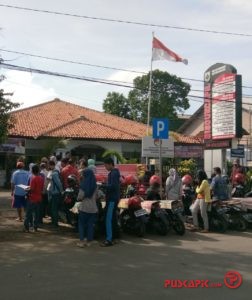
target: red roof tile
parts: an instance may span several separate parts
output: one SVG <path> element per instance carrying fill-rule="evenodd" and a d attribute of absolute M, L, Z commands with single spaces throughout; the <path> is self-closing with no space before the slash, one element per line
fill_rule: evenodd
<path fill-rule="evenodd" d="M 139 140 L 146 134 L 146 125 L 105 113 L 83 107 L 57 99 L 55 100 L 28 108 L 19 110 L 12 113 L 16 120 L 15 127 L 9 131 L 9 135 L 14 136 L 20 136 L 36 138 L 43 137 L 63 137 L 68 138 L 73 137 L 77 138 L 100 139 L 123 140 Z"/>
<path fill-rule="evenodd" d="M 29 138 L 50 137 L 70 138 L 119 140 L 132 141 L 140 141 L 142 137 L 146 135 L 146 125 L 144 124 L 133 121 L 109 114 L 90 109 L 57 99 L 52 101 L 24 109 L 19 110 L 12 113 L 16 120 L 15 126 L 10 130 L 9 135 L 12 136 L 21 136 Z M 200 143 L 200 139 L 183 135 L 173 132 L 171 134 L 178 143 Z"/>

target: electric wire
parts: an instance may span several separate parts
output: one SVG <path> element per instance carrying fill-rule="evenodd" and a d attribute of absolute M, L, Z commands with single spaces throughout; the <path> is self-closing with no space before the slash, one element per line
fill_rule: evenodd
<path fill-rule="evenodd" d="M 99 17 L 83 15 L 67 13 L 56 11 L 39 9 L 17 6 L 4 4 L 0 4 L 0 7 L 3 7 L 13 9 L 28 11 L 33 12 L 44 13 L 63 16 L 69 17 L 73 17 L 82 19 L 86 19 L 102 21 L 119 23 L 126 24 L 142 26 L 171 29 L 191 31 L 205 33 L 220 34 L 224 35 L 235 36 L 252 37 L 252 34 L 244 33 L 240 33 L 221 31 L 215 30 L 201 29 L 197 28 L 187 27 L 168 25 L 157 24 L 147 23 L 135 21 L 116 19 L 114 19 Z"/>

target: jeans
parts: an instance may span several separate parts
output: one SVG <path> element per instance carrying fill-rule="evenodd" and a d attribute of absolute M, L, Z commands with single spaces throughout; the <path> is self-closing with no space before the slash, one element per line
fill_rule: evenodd
<path fill-rule="evenodd" d="M 194 203 L 192 204 L 191 209 L 190 207 L 192 213 L 193 219 L 193 223 L 195 227 L 198 227 L 198 211 L 200 210 L 201 215 L 203 220 L 204 225 L 204 229 L 207 230 L 209 229 L 209 225 L 207 211 L 208 203 L 206 203 L 204 199 L 196 199 Z"/>
<path fill-rule="evenodd" d="M 61 195 L 59 194 L 53 194 L 49 193 L 48 196 L 48 200 L 49 202 L 51 215 L 52 223 L 54 226 L 58 226 L 59 214 L 59 210 L 61 199 Z"/>
<path fill-rule="evenodd" d="M 40 204 L 40 214 L 39 221 L 42 225 L 43 221 L 43 219 L 47 214 L 48 216 L 49 211 L 48 213 L 48 194 L 46 193 L 45 192 L 42 196 L 42 202 Z"/>
<path fill-rule="evenodd" d="M 79 211 L 78 221 L 79 233 L 80 240 L 82 241 L 85 239 L 87 239 L 87 241 L 91 241 L 93 240 L 94 232 L 94 227 L 96 219 L 97 214 L 95 213 L 88 213 L 81 211 Z"/>
<path fill-rule="evenodd" d="M 39 219 L 40 207 L 40 203 L 33 203 L 29 201 L 27 202 L 26 213 L 24 223 L 24 225 L 25 229 L 29 230 L 30 225 L 34 227 L 34 229 L 37 229 L 39 224 Z"/>
<path fill-rule="evenodd" d="M 113 229 L 112 231 L 113 225 L 113 219 L 115 204 L 114 202 L 108 202 L 106 205 L 106 216 L 105 220 L 106 224 L 106 240 L 111 242 L 113 238 Z"/>

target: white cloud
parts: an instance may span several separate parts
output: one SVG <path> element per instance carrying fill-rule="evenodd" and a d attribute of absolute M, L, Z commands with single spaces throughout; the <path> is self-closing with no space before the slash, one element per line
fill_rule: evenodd
<path fill-rule="evenodd" d="M 27 72 L 23 72 L 11 70 L 4 73 L 6 79 L 0 83 L 0 87 L 6 93 L 14 93 L 10 100 L 17 102 L 21 104 L 21 108 L 27 107 L 41 103 L 52 99 L 56 97 L 57 95 L 54 89 L 52 88 L 47 89 L 38 84 L 34 82 L 35 80 L 35 75 Z"/>

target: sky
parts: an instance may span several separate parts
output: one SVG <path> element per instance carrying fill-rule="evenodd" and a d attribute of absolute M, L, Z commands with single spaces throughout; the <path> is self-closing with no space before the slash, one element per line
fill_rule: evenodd
<path fill-rule="evenodd" d="M 206 69 L 218 62 L 232 64 L 242 76 L 243 86 L 252 87 L 252 62 L 251 58 L 252 36 L 240 36 L 208 33 L 202 32 L 110 22 L 14 9 L 0 6 L 0 57 L 7 63 L 24 67 L 88 77 L 128 82 L 132 82 L 135 77 L 142 74 L 126 72 L 49 60 L 19 54 L 9 53 L 1 50 L 9 50 L 103 66 L 146 72 L 150 71 L 152 37 L 152 33 L 169 48 L 190 61 L 188 65 L 166 61 L 153 61 L 153 69 L 161 69 L 182 78 L 192 85 L 190 95 L 203 96 L 203 82 L 187 80 L 192 79 L 203 80 L 203 75 Z M 125 20 L 137 22 L 237 33 L 252 34 L 252 1 L 244 0 L 131 0 L 124 1 L 120 0 L 70 0 L 43 0 L 38 1 L 26 0 L 0 0 L 0 5 L 2 4 L 103 18 Z M 116 91 L 127 95 L 130 89 L 121 87 L 38 74 L 5 69 L 0 67 L 0 75 L 4 75 L 6 79 L 0 83 L 0 87 L 6 92 L 13 92 L 12 101 L 21 103 L 21 108 L 34 105 L 57 98 L 101 111 L 103 102 L 108 92 Z M 184 112 L 191 115 L 202 103 L 202 98 L 190 98 L 190 109 Z M 243 94 L 252 96 L 252 88 L 243 88 Z"/>

